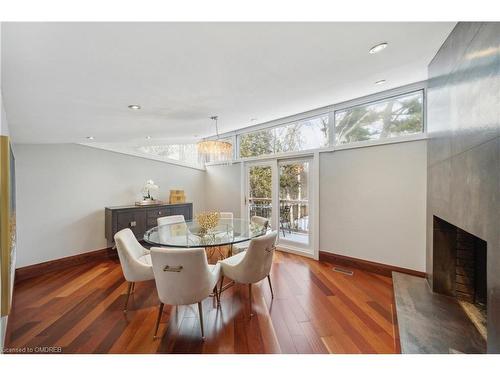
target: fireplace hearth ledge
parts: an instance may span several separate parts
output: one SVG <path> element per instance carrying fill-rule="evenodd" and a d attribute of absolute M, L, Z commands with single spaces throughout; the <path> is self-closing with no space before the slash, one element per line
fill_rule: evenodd
<path fill-rule="evenodd" d="M 433 293 L 430 289 L 426 279 L 396 272 L 392 272 L 393 284 L 402 354 L 447 354 L 451 352 L 458 352 L 472 354 L 486 353 L 486 342 L 460 305 L 456 299 L 442 294 Z"/>

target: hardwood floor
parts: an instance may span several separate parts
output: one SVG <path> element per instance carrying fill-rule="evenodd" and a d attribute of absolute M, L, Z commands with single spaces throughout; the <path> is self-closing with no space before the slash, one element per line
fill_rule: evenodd
<path fill-rule="evenodd" d="M 197 306 L 165 307 L 159 330 L 160 339 L 153 340 L 153 331 L 158 309 L 158 301 L 154 281 L 138 283 L 130 298 L 127 315 L 122 312 L 127 287 L 118 261 L 108 260 L 83 266 L 76 266 L 17 283 L 15 287 L 13 309 L 9 318 L 5 349 L 24 348 L 36 353 L 42 347 L 61 347 L 62 353 L 400 353 L 391 278 L 355 269 L 353 277 L 332 271 L 332 265 L 277 251 L 271 274 L 275 296 L 272 300 L 266 279 L 253 287 L 254 316 L 250 319 L 248 307 L 248 287 L 239 284 L 222 293 L 221 309 L 216 309 L 212 299 L 206 299 L 203 304 L 206 341 L 201 340 Z"/>

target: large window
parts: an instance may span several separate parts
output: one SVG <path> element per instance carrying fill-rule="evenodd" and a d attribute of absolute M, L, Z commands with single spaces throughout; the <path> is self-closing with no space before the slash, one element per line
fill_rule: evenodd
<path fill-rule="evenodd" d="M 137 150 L 142 153 L 155 156 L 164 159 L 171 159 L 184 162 L 188 164 L 197 165 L 199 164 L 198 159 L 196 144 L 161 144 L 157 145 L 146 145 L 138 147 Z"/>
<path fill-rule="evenodd" d="M 382 141 L 414 134 L 422 133 L 424 129 L 424 89 L 413 86 L 414 90 L 402 94 L 398 93 L 381 99 L 380 95 L 375 99 L 359 105 L 355 103 L 351 106 L 333 107 L 333 112 L 320 115 L 294 122 L 244 133 L 237 135 L 239 146 L 239 158 L 255 157 L 282 153 L 297 152 L 366 141 Z"/>
<path fill-rule="evenodd" d="M 420 90 L 415 92 L 341 110 L 335 111 L 335 144 L 344 144 L 356 142 L 398 137 L 405 135 L 419 133 L 423 132 L 423 91 Z"/>
<path fill-rule="evenodd" d="M 324 115 L 305 120 L 276 127 L 243 134 L 239 136 L 239 153 L 241 158 L 287 152 L 295 152 L 319 148 L 328 146 L 329 133 L 328 122 L 328 115 Z"/>

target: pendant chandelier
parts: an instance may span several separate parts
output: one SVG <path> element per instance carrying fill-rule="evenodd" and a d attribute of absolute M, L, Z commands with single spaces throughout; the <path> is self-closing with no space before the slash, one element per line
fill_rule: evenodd
<path fill-rule="evenodd" d="M 232 143 L 219 139 L 218 124 L 218 116 L 213 116 L 209 118 L 215 122 L 216 138 L 215 140 L 203 140 L 197 143 L 198 156 L 200 163 L 216 162 L 225 161 L 231 160 L 232 156 Z"/>

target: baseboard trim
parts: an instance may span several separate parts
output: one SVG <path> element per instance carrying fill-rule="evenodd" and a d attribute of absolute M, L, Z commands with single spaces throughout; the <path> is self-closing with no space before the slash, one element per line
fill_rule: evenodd
<path fill-rule="evenodd" d="M 286 246 L 288 245 L 281 243 L 276 244 L 276 249 L 281 251 L 283 252 L 287 252 L 296 255 L 300 256 L 317 260 L 314 255 L 314 254 L 304 250 L 304 249 L 299 248 L 291 246 Z"/>
<path fill-rule="evenodd" d="M 407 274 L 420 277 L 426 277 L 426 273 L 420 271 L 389 265 L 356 258 L 345 256 L 323 251 L 319 251 L 319 260 L 347 267 L 355 268 L 385 276 L 392 277 L 392 273 L 393 271 Z"/>
<path fill-rule="evenodd" d="M 85 264 L 94 261 L 100 261 L 108 259 L 113 259 L 117 258 L 117 252 L 111 248 L 106 248 L 75 255 L 45 262 L 24 267 L 17 268 L 15 272 L 15 283 L 16 283 L 54 271 L 59 271 L 71 266 Z"/>

